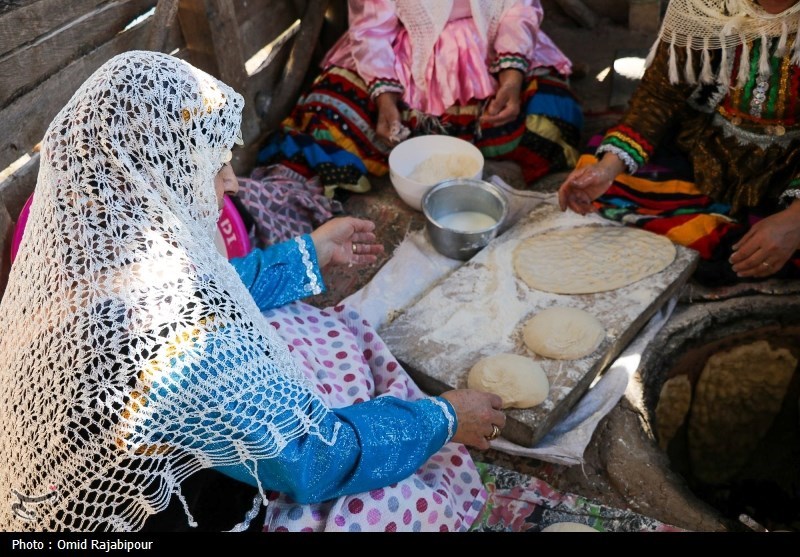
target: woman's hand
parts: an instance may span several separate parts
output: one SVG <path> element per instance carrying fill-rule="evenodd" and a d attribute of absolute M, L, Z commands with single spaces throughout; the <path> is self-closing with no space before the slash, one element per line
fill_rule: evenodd
<path fill-rule="evenodd" d="M 378 116 L 376 128 L 376 132 L 379 138 L 389 145 L 394 145 L 399 142 L 399 132 L 405 127 L 402 125 L 400 112 L 397 104 L 399 99 L 399 93 L 387 92 L 379 95 L 375 100 L 378 110 Z"/>
<path fill-rule="evenodd" d="M 601 160 L 592 165 L 573 170 L 559 188 L 558 193 L 559 206 L 563 212 L 568 208 L 581 215 L 597 211 L 592 202 L 608 190 L 612 183 L 614 178 L 625 170 L 624 164 L 614 153 L 606 153 Z"/>
<path fill-rule="evenodd" d="M 733 245 L 734 252 L 729 260 L 733 270 L 740 277 L 762 278 L 772 275 L 781 269 L 800 246 L 800 200 L 796 200 L 784 210 L 769 216 L 754 224 L 742 238 L 739 242 Z"/>
<path fill-rule="evenodd" d="M 459 389 L 445 392 L 440 396 L 449 402 L 455 410 L 459 427 L 451 440 L 483 450 L 488 449 L 490 445 L 488 437 L 492 435 L 495 425 L 501 430 L 506 426 L 506 417 L 502 409 L 502 399 L 496 395 L 471 389 Z"/>
<path fill-rule="evenodd" d="M 522 83 L 524 76 L 519 70 L 511 69 L 507 69 L 500 72 L 498 77 L 499 81 L 499 86 L 497 91 L 480 118 L 481 124 L 488 127 L 499 126 L 513 121 L 520 114 L 521 94 Z"/>
<path fill-rule="evenodd" d="M 377 261 L 377 255 L 383 252 L 383 245 L 376 242 L 376 237 L 374 233 L 375 225 L 372 221 L 351 217 L 337 217 L 326 222 L 315 230 L 311 234 L 317 253 L 317 257 L 320 268 L 324 268 L 329 265 L 356 264 L 370 264 Z"/>

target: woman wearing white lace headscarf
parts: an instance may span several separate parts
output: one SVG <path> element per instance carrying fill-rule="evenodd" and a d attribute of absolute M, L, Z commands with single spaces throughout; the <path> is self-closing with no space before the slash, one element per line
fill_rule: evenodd
<path fill-rule="evenodd" d="M 700 251 L 701 260 L 694 278 L 713 285 L 770 277 L 800 278 L 800 26 L 800 3 L 796 0 L 671 0 L 645 73 L 621 122 L 607 131 L 595 153 L 583 155 L 559 191 L 561 206 L 582 213 L 598 210 L 603 216 L 669 236 L 673 241 Z"/>
<path fill-rule="evenodd" d="M 308 379 L 308 367 L 322 377 L 330 361 L 353 360 L 352 380 L 370 373 L 369 357 L 351 338 L 355 329 L 377 353 L 384 348 L 355 316 L 309 315 L 305 325 L 330 339 L 330 345 L 316 347 L 320 359 L 302 358 L 285 323 L 268 323 L 261 311 L 323 290 L 321 266 L 340 263 L 369 263 L 377 252 L 372 223 L 352 218 L 336 219 L 312 233 L 230 263 L 215 248 L 213 239 L 223 194 L 236 192 L 236 181 L 226 164 L 240 127 L 243 98 L 221 82 L 178 59 L 161 53 L 133 51 L 115 57 L 91 75 L 54 119 L 42 142 L 40 172 L 27 225 L 0 307 L 0 528 L 4 531 L 88 530 L 136 530 L 178 500 L 191 524 L 193 513 L 181 486 L 198 471 L 212 468 L 254 486 L 254 514 L 279 492 L 299 503 L 317 503 L 392 486 L 428 496 L 439 512 L 427 515 L 421 529 L 467 529 L 486 496 L 461 442 L 487 449 L 487 438 L 506 422 L 497 397 L 463 389 L 428 398 L 406 382 L 393 363 L 384 366 L 399 379 L 374 381 L 362 393 L 335 410 Z M 388 506 L 384 522 L 397 529 L 415 528 L 403 518 Z M 428 461 L 448 473 L 436 479 L 416 476 Z M 445 467 L 436 461 L 441 449 L 451 459 Z M 243 513 L 229 523 L 249 521 Z"/>

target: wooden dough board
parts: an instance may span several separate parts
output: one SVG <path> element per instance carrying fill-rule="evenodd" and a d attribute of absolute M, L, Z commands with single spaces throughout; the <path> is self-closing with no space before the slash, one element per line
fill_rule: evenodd
<path fill-rule="evenodd" d="M 571 408 L 583 395 L 597 376 L 609 366 L 649 320 L 686 282 L 694 270 L 698 257 L 695 251 L 679 246 L 674 261 L 664 270 L 633 284 L 612 291 L 579 295 L 561 295 L 534 290 L 516 276 L 512 264 L 513 249 L 520 241 L 537 234 L 556 229 L 583 226 L 620 226 L 594 215 L 583 217 L 570 212 L 564 213 L 547 203 L 538 207 L 463 265 L 435 284 L 420 298 L 378 331 L 390 349 L 421 388 L 430 394 L 437 394 L 453 388 L 465 388 L 469 370 L 480 358 L 499 353 L 511 352 L 532 357 L 542 365 L 550 382 L 549 397 L 541 404 L 529 409 L 507 409 L 507 424 L 503 432 L 505 438 L 521 446 L 532 447 L 569 412 Z M 606 328 L 606 338 L 593 354 L 578 360 L 553 360 L 533 354 L 523 345 L 521 326 L 539 311 L 556 305 L 581 308 L 596 316 Z"/>

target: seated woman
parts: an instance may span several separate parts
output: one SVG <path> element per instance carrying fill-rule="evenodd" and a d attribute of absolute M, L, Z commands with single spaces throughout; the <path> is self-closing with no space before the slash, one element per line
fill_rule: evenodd
<path fill-rule="evenodd" d="M 506 423 L 499 396 L 461 389 L 428 398 L 413 385 L 376 335 L 354 312 L 340 308 L 324 311 L 285 304 L 323 289 L 321 269 L 329 264 L 370 263 L 380 251 L 370 222 L 347 217 L 333 220 L 314 232 L 229 264 L 212 241 L 224 193 L 234 194 L 238 184 L 226 164 L 239 131 L 243 98 L 225 84 L 166 54 L 136 51 L 114 57 L 91 76 L 53 120 L 42 143 L 40 172 L 27 226 L 0 305 L 0 403 L 4 412 L 0 437 L 0 529 L 5 530 L 137 530 L 177 499 L 192 523 L 191 493 L 182 492 L 186 479 L 211 467 L 253 488 L 255 512 L 269 504 L 271 528 L 465 530 L 472 524 L 487 498 L 478 473 L 462 442 L 483 450 Z M 315 505 L 301 522 L 291 505 Z M 228 525 L 246 527 L 246 507 Z M 371 513 L 356 513 L 355 495 Z M 260 310 L 284 304 L 265 318 Z"/>
<path fill-rule="evenodd" d="M 800 277 L 800 104 L 798 98 L 800 42 L 795 35 L 800 26 L 800 3 L 796 0 L 671 0 L 652 55 L 652 59 L 622 121 L 608 131 L 594 155 L 586 154 L 558 190 L 562 209 L 569 208 L 581 214 L 596 211 L 608 218 L 666 235 L 677 243 L 696 249 L 702 257 L 695 276 L 699 282 L 714 285 L 767 277 Z"/>
<path fill-rule="evenodd" d="M 394 144 L 408 136 L 436 133 L 455 136 L 476 144 L 487 158 L 519 162 L 527 184 L 553 171 L 570 168 L 576 161 L 582 117 L 580 106 L 567 85 L 572 64 L 540 28 L 543 12 L 538 0 L 506 0 L 498 1 L 456 0 L 429 2 L 418 0 L 349 0 L 349 29 L 329 51 L 322 63 L 323 71 L 261 153 L 260 163 L 284 165 L 308 178 L 318 176 L 330 195 L 335 187 L 361 192 L 370 189 L 366 174 L 386 175 L 388 154 Z M 245 191 L 245 201 L 258 205 L 256 195 Z"/>

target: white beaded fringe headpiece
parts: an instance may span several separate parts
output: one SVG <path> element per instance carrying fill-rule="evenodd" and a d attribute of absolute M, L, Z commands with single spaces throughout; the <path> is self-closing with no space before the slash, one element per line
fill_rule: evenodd
<path fill-rule="evenodd" d="M 791 64 L 800 65 L 800 1 L 778 14 L 770 14 L 753 0 L 670 0 L 658 37 L 650 51 L 646 65 L 650 65 L 660 42 L 669 43 L 669 79 L 673 84 L 680 81 L 676 50 L 680 48 L 685 49 L 687 56 L 683 77 L 687 83 L 718 83 L 725 86 L 730 86 L 732 57 L 729 51 L 741 45 L 742 49 L 741 59 L 750 61 L 750 43 L 760 40 L 759 75 L 768 76 L 770 72 L 768 40 L 779 36 L 775 56 L 785 55 L 790 34 L 794 36 L 791 59 Z M 743 85 L 748 76 L 750 63 L 739 65 L 736 77 L 737 85 Z M 711 65 L 711 52 L 715 50 L 721 50 L 719 69 L 715 73 Z M 699 51 L 701 60 L 700 75 L 696 75 L 693 58 L 693 51 Z"/>

